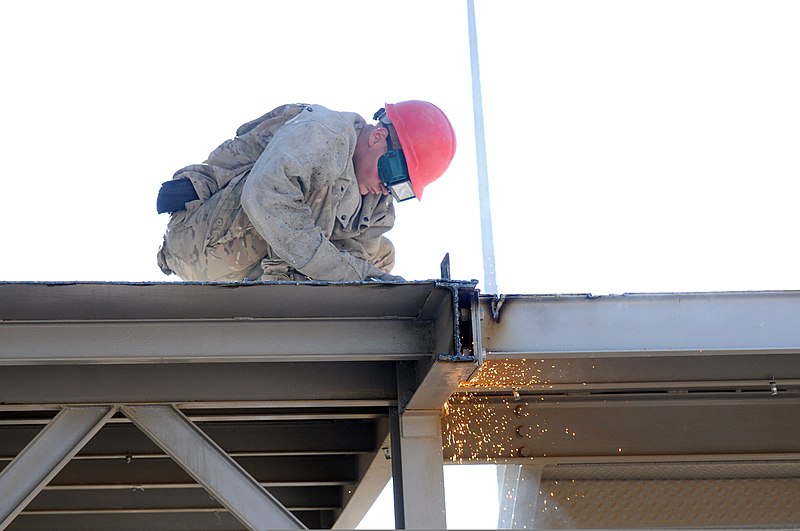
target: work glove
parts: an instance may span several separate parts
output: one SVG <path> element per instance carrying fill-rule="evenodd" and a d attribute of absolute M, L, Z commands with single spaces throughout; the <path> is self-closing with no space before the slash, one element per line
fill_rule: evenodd
<path fill-rule="evenodd" d="M 163 183 L 159 191 L 157 199 L 157 211 L 159 214 L 164 213 L 172 213 L 186 208 L 185 204 L 199 199 L 199 198 L 190 179 L 183 178 L 176 179 Z"/>

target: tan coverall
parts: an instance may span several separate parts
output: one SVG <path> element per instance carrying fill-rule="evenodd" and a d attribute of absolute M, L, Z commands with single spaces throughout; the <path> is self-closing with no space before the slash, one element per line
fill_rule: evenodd
<path fill-rule="evenodd" d="M 203 164 L 189 166 L 178 171 L 173 178 L 190 178 L 200 199 L 187 204 L 187 209 L 172 213 L 157 262 L 165 274 L 175 273 L 184 280 L 207 281 L 273 280 L 302 280 L 357 281 L 370 278 L 399 279 L 388 274 L 394 265 L 394 250 L 390 241 L 382 235 L 394 225 L 395 215 L 391 196 L 359 193 L 352 160 L 358 134 L 366 123 L 358 114 L 335 112 L 318 105 L 283 105 L 238 128 L 236 137 L 221 144 Z"/>

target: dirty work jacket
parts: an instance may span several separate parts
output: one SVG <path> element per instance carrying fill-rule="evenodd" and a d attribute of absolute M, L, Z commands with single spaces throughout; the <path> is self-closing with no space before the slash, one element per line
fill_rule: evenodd
<path fill-rule="evenodd" d="M 239 128 L 235 138 L 220 145 L 204 164 L 189 166 L 176 173 L 174 178 L 190 178 L 200 199 L 187 205 L 187 209 L 172 214 L 158 257 L 159 265 L 166 274 L 174 272 L 185 280 L 233 280 L 310 279 L 350 281 L 385 276 L 394 264 L 394 251 L 390 241 L 381 235 L 393 226 L 395 217 L 391 196 L 359 194 L 352 161 L 357 137 L 366 122 L 357 114 L 335 112 L 318 105 L 289 105 L 280 107 Z"/>

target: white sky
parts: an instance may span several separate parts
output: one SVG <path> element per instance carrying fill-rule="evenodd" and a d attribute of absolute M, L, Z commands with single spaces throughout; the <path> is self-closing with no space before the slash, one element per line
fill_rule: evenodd
<path fill-rule="evenodd" d="M 796 230 L 800 167 L 800 3 L 787 0 L 476 1 L 498 291 L 505 293 L 621 293 L 625 292 L 800 289 Z M 460 148 L 448 174 L 425 191 L 425 201 L 399 204 L 397 226 L 390 233 L 398 252 L 397 273 L 409 279 L 436 278 L 443 255 L 450 251 L 454 279 L 483 279 L 465 0 L 349 1 L 141 1 L 127 3 L 78 1 L 3 2 L 0 6 L 2 193 L 0 224 L 12 235 L 0 254 L 0 280 L 165 281 L 154 260 L 167 217 L 154 213 L 157 187 L 183 165 L 200 162 L 241 124 L 284 102 L 301 101 L 359 113 L 367 119 L 386 101 L 426 98 L 443 108 L 455 125 Z M 473 486 L 460 481 L 461 498 L 474 499 Z M 474 481 L 489 490 L 492 481 Z"/>

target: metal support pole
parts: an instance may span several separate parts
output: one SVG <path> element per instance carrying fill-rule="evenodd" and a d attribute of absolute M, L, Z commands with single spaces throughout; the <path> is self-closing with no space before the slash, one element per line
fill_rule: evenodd
<path fill-rule="evenodd" d="M 403 494 L 405 505 L 405 524 L 407 529 L 446 529 L 446 520 L 440 410 L 406 410 L 400 418 L 402 457 Z"/>
<path fill-rule="evenodd" d="M 5 529 L 12 521 L 36 496 L 49 482 L 113 415 L 117 407 L 107 406 L 98 407 L 65 407 L 34 438 L 0 474 L 0 529 Z"/>
<path fill-rule="evenodd" d="M 390 432 L 391 454 L 391 461 L 394 501 L 395 529 L 405 529 L 405 506 L 403 492 L 403 478 L 401 440 L 400 413 L 398 408 L 392 407 L 390 410 Z"/>
<path fill-rule="evenodd" d="M 512 528 L 536 528 L 536 518 L 539 508 L 539 503 L 541 496 L 541 478 L 543 467 L 532 465 L 524 465 L 520 467 L 518 484 L 517 485 Z"/>
<path fill-rule="evenodd" d="M 516 466 L 508 465 L 504 467 L 503 495 L 501 499 L 498 523 L 498 529 L 532 529 L 536 527 L 535 519 L 539 506 L 541 477 L 543 466 L 529 465 Z"/>
<path fill-rule="evenodd" d="M 497 466 L 498 494 L 499 495 L 498 520 L 497 529 L 509 529 L 512 527 L 514 502 L 516 494 L 516 473 L 519 466 L 511 465 Z"/>
<path fill-rule="evenodd" d="M 155 405 L 151 406 L 122 406 L 122 411 L 131 421 L 170 456 L 248 529 L 304 529 L 303 525 L 251 476 L 213 441 L 176 408 L 171 406 Z"/>
<path fill-rule="evenodd" d="M 482 240 L 482 246 L 484 266 L 484 292 L 491 294 L 497 294 L 492 222 L 486 153 L 479 64 L 477 42 L 477 35 L 473 0 L 467 0 L 470 49 L 471 66 L 476 149 Z"/>

